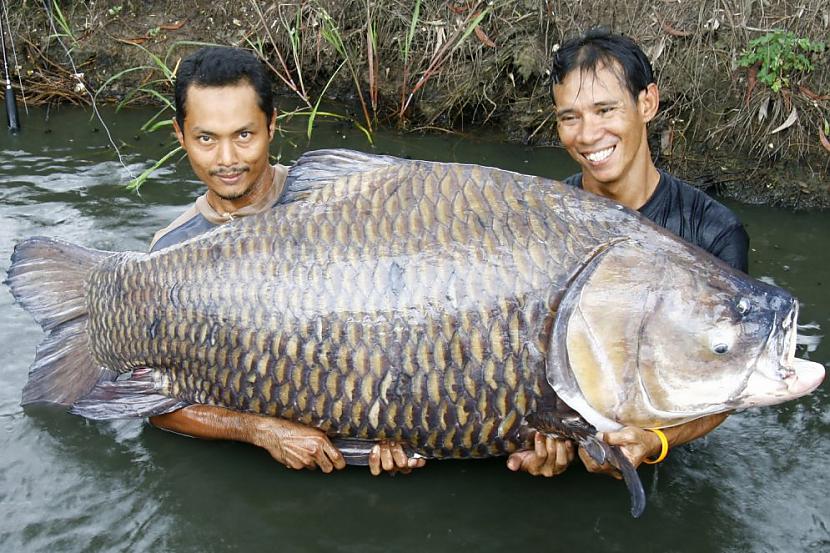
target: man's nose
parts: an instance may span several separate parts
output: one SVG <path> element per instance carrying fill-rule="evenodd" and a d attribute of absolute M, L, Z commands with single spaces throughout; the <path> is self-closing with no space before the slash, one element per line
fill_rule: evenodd
<path fill-rule="evenodd" d="M 578 138 L 579 142 L 583 144 L 593 144 L 600 138 L 603 132 L 601 121 L 591 115 L 590 115 L 583 118 L 579 127 Z"/>
<path fill-rule="evenodd" d="M 231 166 L 236 164 L 237 160 L 236 151 L 232 142 L 228 140 L 222 140 L 219 144 L 217 163 L 222 166 Z"/>

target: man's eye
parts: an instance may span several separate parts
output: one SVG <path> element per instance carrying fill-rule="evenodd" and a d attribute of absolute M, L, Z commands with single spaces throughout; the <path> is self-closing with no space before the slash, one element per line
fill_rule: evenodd
<path fill-rule="evenodd" d="M 207 135 L 200 135 L 199 137 L 198 135 L 198 140 L 203 143 L 207 143 L 211 142 L 212 139 L 213 138 Z"/>
<path fill-rule="evenodd" d="M 251 137 L 251 133 L 248 131 L 243 131 L 239 133 L 239 137 L 242 139 L 247 139 Z"/>

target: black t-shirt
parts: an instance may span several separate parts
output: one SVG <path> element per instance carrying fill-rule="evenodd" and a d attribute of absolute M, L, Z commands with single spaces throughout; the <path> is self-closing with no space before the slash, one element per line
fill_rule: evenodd
<path fill-rule="evenodd" d="M 733 212 L 703 192 L 667 173 L 660 170 L 660 181 L 652 196 L 638 211 L 643 216 L 689 242 L 698 246 L 719 258 L 731 266 L 743 272 L 747 272 L 748 262 L 749 237 L 740 221 Z M 565 179 L 565 184 L 582 188 L 582 173 L 578 173 Z"/>

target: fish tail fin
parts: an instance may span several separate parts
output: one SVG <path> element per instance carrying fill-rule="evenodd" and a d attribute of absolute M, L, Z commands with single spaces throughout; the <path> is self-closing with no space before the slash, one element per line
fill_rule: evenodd
<path fill-rule="evenodd" d="M 103 378 L 111 378 L 111 372 L 98 366 L 89 350 L 86 326 L 88 315 L 85 293 L 85 283 L 92 268 L 112 253 L 86 248 L 50 238 L 36 237 L 21 242 L 15 247 L 5 282 L 9 287 L 14 298 L 35 320 L 47 334 L 39 346 L 23 394 L 22 404 L 51 403 L 68 406 L 87 393 Z"/>

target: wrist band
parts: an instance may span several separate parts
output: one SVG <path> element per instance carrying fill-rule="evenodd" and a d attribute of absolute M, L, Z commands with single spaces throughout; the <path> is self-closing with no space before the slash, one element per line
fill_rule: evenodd
<path fill-rule="evenodd" d="M 665 434 L 659 429 L 648 429 L 656 434 L 660 440 L 661 444 L 661 451 L 658 457 L 654 460 L 646 458 L 642 461 L 647 464 L 656 464 L 662 462 L 666 458 L 669 451 L 669 447 L 668 440 Z"/>

